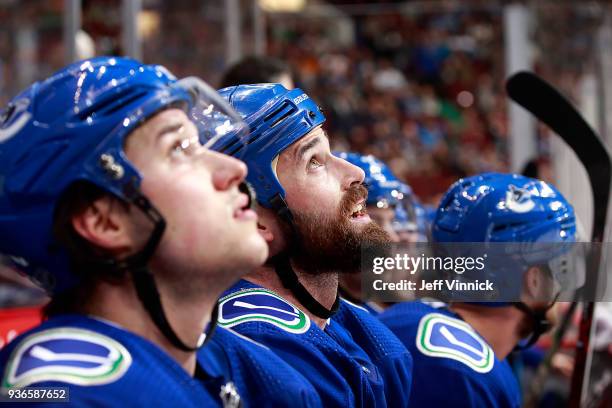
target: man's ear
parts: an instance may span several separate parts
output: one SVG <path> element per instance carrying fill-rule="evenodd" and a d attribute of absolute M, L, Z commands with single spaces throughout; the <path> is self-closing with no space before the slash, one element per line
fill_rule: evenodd
<path fill-rule="evenodd" d="M 276 221 L 270 210 L 262 207 L 258 206 L 257 210 L 258 216 L 258 220 L 257 225 L 259 234 L 263 237 L 265 241 L 269 244 L 274 240 L 275 236 L 275 225 Z"/>
<path fill-rule="evenodd" d="M 257 206 L 258 222 L 258 230 L 260 234 L 268 244 L 269 250 L 269 257 L 275 256 L 286 249 L 286 233 L 280 223 L 282 223 L 274 211 L 270 209 L 259 206 Z"/>
<path fill-rule="evenodd" d="M 539 267 L 535 266 L 531 266 L 524 275 L 523 284 L 523 293 L 528 297 L 526 298 L 536 300 L 544 290 L 543 286 L 545 283 L 545 279 L 543 279 L 542 272 L 543 272 Z"/>
<path fill-rule="evenodd" d="M 81 236 L 96 246 L 113 253 L 120 254 L 130 250 L 134 244 L 130 233 L 129 214 L 128 208 L 116 199 L 108 195 L 102 197 L 97 199 L 79 213 L 72 215 L 71 220 L 72 227 Z"/>

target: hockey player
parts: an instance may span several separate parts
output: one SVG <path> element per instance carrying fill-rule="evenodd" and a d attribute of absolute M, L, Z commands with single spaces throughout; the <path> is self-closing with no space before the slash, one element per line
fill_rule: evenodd
<path fill-rule="evenodd" d="M 219 323 L 266 345 L 301 372 L 314 384 L 326 406 L 405 406 L 409 395 L 411 358 L 404 346 L 378 321 L 361 308 L 338 298 L 338 274 L 355 273 L 360 269 L 361 244 L 388 242 L 388 235 L 370 219 L 365 211 L 366 190 L 362 185 L 364 175 L 360 169 L 331 154 L 328 140 L 321 126 L 325 119 L 317 105 L 300 89 L 288 90 L 279 84 L 259 84 L 225 88 L 220 92 L 249 124 L 251 133 L 245 149 L 228 143 L 224 151 L 241 156 L 249 168 L 249 180 L 256 190 L 258 199 L 259 230 L 268 243 L 271 255 L 267 263 L 231 289 L 220 301 Z"/>
<path fill-rule="evenodd" d="M 246 175 L 245 164 L 211 149 L 231 133 L 234 142 L 242 144 L 241 130 L 247 130 L 240 118 L 215 91 L 196 78 L 177 80 L 161 66 L 145 65 L 130 59 L 101 57 L 72 64 L 42 82 L 33 84 L 10 102 L 0 119 L 0 253 L 53 294 L 47 310 L 48 320 L 11 342 L 0 354 L 1 392 L 7 399 L 15 388 L 38 386 L 69 387 L 69 401 L 76 406 L 252 406 L 320 405 L 319 399 L 311 385 L 267 349 L 220 327 L 212 337 L 216 316 L 217 297 L 244 273 L 264 262 L 268 248 L 256 229 L 256 215 L 249 207 L 249 197 L 238 190 Z"/>
<path fill-rule="evenodd" d="M 379 317 L 409 348 L 414 358 L 414 380 L 410 402 L 412 407 L 517 407 L 521 405 L 520 389 L 505 357 L 524 339 L 529 339 L 520 345 L 527 348 L 550 326 L 545 313 L 554 304 L 555 296 L 541 295 L 549 290 L 551 281 L 559 277 L 559 251 L 536 252 L 537 256 L 526 252 L 537 243 L 572 243 L 575 239 L 575 217 L 572 207 L 557 190 L 544 182 L 516 175 L 489 173 L 459 180 L 445 194 L 437 211 L 432 230 L 434 242 L 470 243 L 477 242 L 513 242 L 525 244 L 510 246 L 521 250 L 498 268 L 492 268 L 485 273 L 497 282 L 519 282 L 517 302 L 469 302 L 444 304 L 440 303 L 408 302 L 397 304 L 384 311 Z M 511 270 L 513 276 L 503 276 Z"/>

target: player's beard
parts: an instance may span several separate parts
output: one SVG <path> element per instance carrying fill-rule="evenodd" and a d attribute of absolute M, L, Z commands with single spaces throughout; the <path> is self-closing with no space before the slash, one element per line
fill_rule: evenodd
<path fill-rule="evenodd" d="M 344 195 L 336 212 L 331 214 L 310 214 L 293 211 L 295 225 L 298 237 L 291 253 L 291 258 L 300 269 L 309 274 L 318 275 L 331 272 L 344 273 L 359 273 L 361 266 L 361 254 L 363 246 L 378 246 L 390 243 L 390 237 L 380 226 L 372 221 L 365 225 L 355 225 L 350 219 L 354 205 L 361 200 L 367 198 L 367 190 L 361 185 L 357 185 L 350 188 Z"/>

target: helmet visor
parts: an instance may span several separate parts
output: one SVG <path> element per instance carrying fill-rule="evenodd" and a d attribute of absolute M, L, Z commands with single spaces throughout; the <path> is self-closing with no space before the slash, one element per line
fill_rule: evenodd
<path fill-rule="evenodd" d="M 212 88 L 201 80 L 195 77 L 188 77 L 178 81 L 174 86 L 181 88 L 189 94 L 192 102 L 187 110 L 188 117 L 197 127 L 200 143 L 205 147 L 222 153 L 229 154 L 236 150 L 244 151 L 243 147 L 249 134 L 249 127 L 235 110 Z"/>
<path fill-rule="evenodd" d="M 415 208 L 411 199 L 400 192 L 398 192 L 397 200 L 394 204 L 395 216 L 393 225 L 395 232 L 417 232 L 417 218 Z"/>

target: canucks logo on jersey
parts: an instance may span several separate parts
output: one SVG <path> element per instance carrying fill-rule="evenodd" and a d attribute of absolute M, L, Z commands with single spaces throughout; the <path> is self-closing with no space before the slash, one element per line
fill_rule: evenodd
<path fill-rule="evenodd" d="M 448 358 L 461 362 L 479 373 L 488 373 L 493 367 L 495 359 L 493 351 L 471 327 L 464 322 L 439 313 L 431 313 L 422 318 L 417 331 L 416 342 L 417 348 L 424 354 L 431 357 Z"/>
<path fill-rule="evenodd" d="M 272 292 L 261 288 L 255 289 L 246 289 L 228 295 L 220 299 L 218 323 L 225 327 L 232 327 L 246 321 L 258 321 L 270 323 L 288 332 L 298 334 L 307 332 L 310 327 L 310 319 L 300 310 Z"/>
<path fill-rule="evenodd" d="M 117 380 L 125 373 L 132 363 L 132 359 L 128 350 L 115 340 L 89 330 L 68 327 L 46 330 L 32 335 L 25 339 L 14 352 L 8 364 L 2 386 L 3 389 L 14 387 L 24 387 L 34 383 L 48 381 L 58 381 L 80 385 L 97 385 L 109 383 Z"/>

